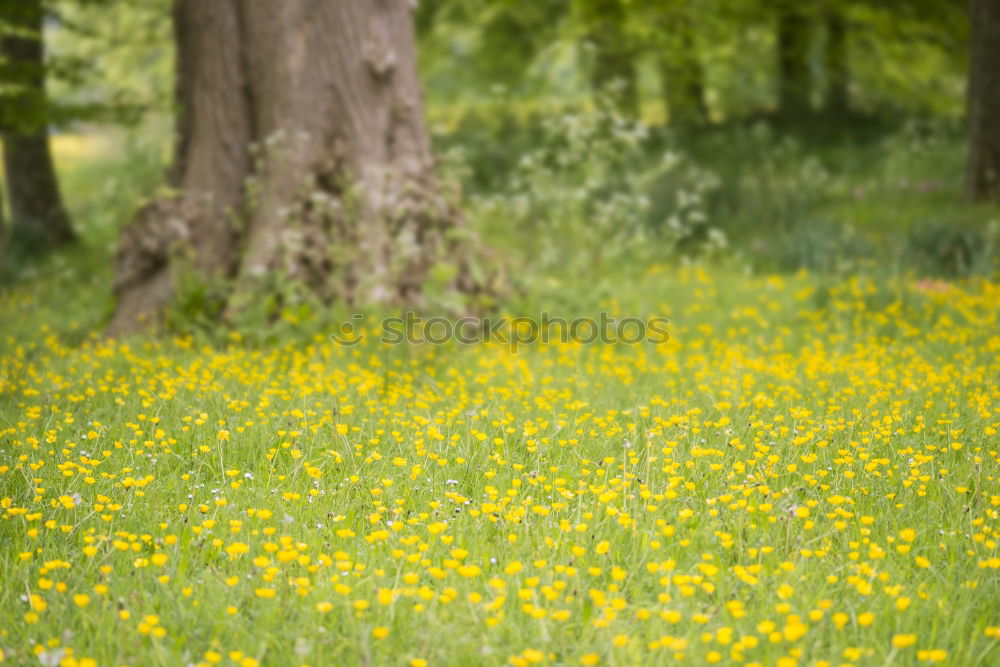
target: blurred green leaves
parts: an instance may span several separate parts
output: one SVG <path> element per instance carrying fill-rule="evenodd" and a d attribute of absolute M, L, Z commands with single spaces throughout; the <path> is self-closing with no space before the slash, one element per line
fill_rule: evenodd
<path fill-rule="evenodd" d="M 509 92 L 511 101 L 528 98 L 581 102 L 605 93 L 608 82 L 619 78 L 624 110 L 656 123 L 667 118 L 724 120 L 775 110 L 781 78 L 778 55 L 778 17 L 792 5 L 801 19 L 810 108 L 819 110 L 835 76 L 830 58 L 831 15 L 837 18 L 845 32 L 847 89 L 852 107 L 863 113 L 908 112 L 959 115 L 964 111 L 963 93 L 967 69 L 968 9 L 962 0 L 825 0 L 809 3 L 766 0 L 547 0 L 528 3 L 511 0 L 422 0 L 417 11 L 423 73 L 431 102 L 463 103 L 490 97 L 499 85 Z"/>
<path fill-rule="evenodd" d="M 144 113 L 169 111 L 172 103 L 172 76 L 173 64 L 169 0 L 50 0 L 44 4 L 45 16 L 43 34 L 36 34 L 19 27 L 18 14 L 27 5 L 16 0 L 0 0 L 0 37 L 44 40 L 45 62 L 43 70 L 0 59 L 0 123 L 9 130 L 30 131 L 46 125 L 66 127 L 76 122 L 94 122 L 124 124 L 136 122 Z M 48 96 L 32 94 L 30 82 L 44 78 Z M 8 103 L 17 98 L 17 104 Z"/>

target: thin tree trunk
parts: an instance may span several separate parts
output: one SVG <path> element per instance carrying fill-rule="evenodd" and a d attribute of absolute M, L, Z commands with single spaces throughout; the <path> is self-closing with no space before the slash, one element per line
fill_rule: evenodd
<path fill-rule="evenodd" d="M 158 312 L 174 298 L 173 272 L 186 264 L 213 285 L 225 276 L 234 287 L 225 297 L 225 314 L 233 317 L 258 304 L 268 292 L 280 299 L 291 295 L 273 291 L 277 283 L 310 291 L 324 301 L 425 305 L 424 287 L 433 268 L 447 263 L 453 276 L 446 288 L 454 293 L 473 293 L 479 288 L 470 275 L 463 220 L 438 193 L 418 80 L 410 1 L 402 0 L 340 0 L 331 3 L 302 0 L 176 0 L 178 95 L 181 109 L 173 181 L 179 195 L 149 204 L 123 234 L 118 269 L 119 308 L 109 330 L 117 335 L 156 321 Z"/>
<path fill-rule="evenodd" d="M 625 18 L 625 10 L 620 0 L 592 0 L 588 6 L 589 13 L 587 20 L 590 26 L 589 42 L 593 50 L 591 68 L 591 85 L 595 92 L 611 95 L 621 111 L 629 116 L 637 116 L 639 112 L 639 96 L 633 51 L 622 28 Z"/>
<path fill-rule="evenodd" d="M 5 206 L 4 188 L 0 183 L 0 256 L 1 258 L 6 249 L 9 235 L 9 230 L 7 226 Z"/>
<path fill-rule="evenodd" d="M 0 20 L 7 26 L 5 35 L 0 36 L 0 54 L 4 59 L 2 82 L 13 89 L 6 96 L 2 121 L 4 163 L 12 225 L 11 236 L 32 248 L 42 249 L 72 241 L 75 237 L 62 201 L 50 149 L 46 118 L 48 105 L 45 87 L 44 46 L 42 36 L 44 13 L 41 0 L 0 0 Z"/>
<path fill-rule="evenodd" d="M 967 192 L 972 199 L 1000 201 L 1000 4 L 994 0 L 973 0 L 971 13 L 972 29 L 968 108 L 970 135 L 970 144 L 966 178 Z"/>
<path fill-rule="evenodd" d="M 809 111 L 812 84 L 808 60 L 809 38 L 809 20 L 795 0 L 782 0 L 778 5 L 777 28 L 777 50 L 779 70 L 779 107 L 782 114 L 791 117 L 800 116 Z"/>
<path fill-rule="evenodd" d="M 841 10 L 832 7 L 826 18 L 826 59 L 827 91 L 825 103 L 826 111 L 831 114 L 838 115 L 849 112 L 849 79 L 848 56 L 847 25 Z"/>
<path fill-rule="evenodd" d="M 674 39 L 669 40 L 672 47 L 660 55 L 659 62 L 660 77 L 665 102 L 671 123 L 705 122 L 708 116 L 705 92 L 704 70 L 695 38 L 694 27 L 686 17 L 681 17 L 674 20 L 668 30 Z"/>

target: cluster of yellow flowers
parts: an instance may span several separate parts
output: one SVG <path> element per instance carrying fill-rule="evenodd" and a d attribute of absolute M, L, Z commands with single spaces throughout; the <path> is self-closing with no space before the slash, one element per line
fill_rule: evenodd
<path fill-rule="evenodd" d="M 657 664 L 666 662 L 806 665 L 910 661 L 977 665 L 1000 660 L 1000 438 L 1000 286 L 985 282 L 927 292 L 909 284 L 888 292 L 859 279 L 820 288 L 805 277 L 761 278 L 723 286 L 695 267 L 674 274 L 651 272 L 649 282 L 679 285 L 686 298 L 669 302 L 652 288 L 631 299 L 604 303 L 611 312 L 645 307 L 672 318 L 671 341 L 661 345 L 584 345 L 556 342 L 510 350 L 501 345 L 339 348 L 322 337 L 267 346 L 202 347 L 190 338 L 122 343 L 93 339 L 73 348 L 44 333 L 35 341 L 6 340 L 0 379 L 0 658 L 67 665 L 224 664 Z"/>

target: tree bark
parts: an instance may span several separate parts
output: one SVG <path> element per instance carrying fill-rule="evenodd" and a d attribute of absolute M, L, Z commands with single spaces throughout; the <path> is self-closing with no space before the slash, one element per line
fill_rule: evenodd
<path fill-rule="evenodd" d="M 809 40 L 809 20 L 795 0 L 783 0 L 778 4 L 777 29 L 777 49 L 779 72 L 779 109 L 783 115 L 791 117 L 800 116 L 809 111 L 812 83 L 808 60 Z"/>
<path fill-rule="evenodd" d="M 826 59 L 827 89 L 825 103 L 826 111 L 832 115 L 840 115 L 849 112 L 849 76 L 848 57 L 847 24 L 841 11 L 836 7 L 832 7 L 827 15 L 826 20 Z"/>
<path fill-rule="evenodd" d="M 30 248 L 40 250 L 72 241 L 75 237 L 61 197 L 49 144 L 47 125 L 47 97 L 45 89 L 44 45 L 42 35 L 44 12 L 41 0 L 0 0 L 0 21 L 5 27 L 0 40 L 0 56 L 4 58 L 2 81 L 10 90 L 4 97 L 0 126 L 3 131 L 3 153 L 13 238 Z"/>
<path fill-rule="evenodd" d="M 177 0 L 175 9 L 179 115 L 173 183 L 177 194 L 148 204 L 123 233 L 118 263 L 119 305 L 109 330 L 117 335 L 157 321 L 158 315 L 176 295 L 174 272 L 192 269 L 211 285 L 226 277 L 231 287 L 223 296 L 226 315 L 237 316 L 278 283 L 310 291 L 322 300 L 361 304 L 404 304 L 421 308 L 427 303 L 424 287 L 433 268 L 446 264 L 452 269 L 446 289 L 454 293 L 478 293 L 482 287 L 470 272 L 471 244 L 460 214 L 438 193 L 418 80 L 410 1 L 404 0 L 211 0 Z"/>
<path fill-rule="evenodd" d="M 1000 201 L 1000 5 L 994 0 L 973 0 L 971 10 L 971 50 L 968 109 L 970 144 L 966 178 L 967 194 L 974 200 L 987 201 Z"/>

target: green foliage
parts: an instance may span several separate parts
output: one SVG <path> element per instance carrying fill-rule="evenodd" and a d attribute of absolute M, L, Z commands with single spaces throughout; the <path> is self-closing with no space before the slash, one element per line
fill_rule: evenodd
<path fill-rule="evenodd" d="M 953 0 L 926 0 L 910 1 L 894 0 L 890 2 L 847 2 L 852 51 L 851 74 L 858 104 L 864 109 L 915 113 L 932 113 L 958 116 L 964 112 L 964 91 L 968 61 L 969 18 L 966 3 Z"/>
<path fill-rule="evenodd" d="M 996 221 L 984 226 L 953 220 L 931 220 L 915 225 L 908 234 L 906 251 L 910 257 L 910 262 L 920 274 L 955 279 L 977 275 L 988 275 L 997 270 L 997 253 L 998 229 Z"/>
<path fill-rule="evenodd" d="M 171 25 L 170 0 L 133 0 L 127 3 L 114 0 L 49 0 L 50 17 L 46 25 L 49 86 L 56 110 L 53 122 L 61 124 L 76 120 L 134 124 L 147 112 L 169 113 L 173 104 L 173 35 Z"/>
<path fill-rule="evenodd" d="M 716 185 L 711 175 L 690 164 L 678 153 L 665 149 L 656 157 L 646 152 L 650 128 L 625 118 L 605 105 L 592 112 L 568 112 L 544 118 L 532 132 L 537 145 L 523 154 L 497 189 L 482 193 L 469 193 L 467 200 L 471 218 L 483 228 L 492 245 L 507 249 L 515 267 L 515 278 L 528 282 L 557 275 L 611 275 L 624 266 L 640 267 L 657 258 L 669 258 L 681 242 L 694 238 L 707 223 L 704 212 L 705 194 Z M 719 242 L 719 236 L 704 229 L 705 241 Z M 650 195 L 658 191 L 655 209 Z"/>
<path fill-rule="evenodd" d="M 821 274 L 845 275 L 874 270 L 875 261 L 880 255 L 880 246 L 874 238 L 858 232 L 855 228 L 825 219 L 814 220 L 806 219 L 781 233 L 767 236 L 762 235 L 753 241 L 748 250 L 758 269 L 783 272 L 806 270 Z"/>
<path fill-rule="evenodd" d="M 195 331 L 208 334 L 217 329 L 226 304 L 225 297 L 229 287 L 221 281 L 210 282 L 181 257 L 175 257 L 171 264 L 173 285 L 175 290 L 175 296 L 166 312 L 164 326 L 167 331 L 178 333 L 187 333 Z M 273 308 L 273 293 L 269 292 L 267 296 L 253 302 L 261 306 Z"/>
<path fill-rule="evenodd" d="M 760 121 L 685 133 L 678 147 L 694 161 L 715 174 L 720 184 L 707 197 L 706 213 L 709 219 L 726 233 L 737 252 L 757 270 L 795 271 L 802 268 L 844 274 L 861 270 L 937 272 L 915 253 L 909 231 L 937 218 L 961 229 L 984 230 L 997 213 L 987 207 L 972 206 L 964 201 L 964 157 L 962 128 L 949 120 L 912 120 L 899 128 L 874 117 L 847 129 L 817 121 L 791 130 Z M 970 272 L 988 275 L 995 269 L 996 254 L 989 244 L 976 244 L 984 256 L 970 265 Z"/>
<path fill-rule="evenodd" d="M 453 99 L 480 95 L 500 86 L 531 94 L 539 93 L 538 85 L 532 86 L 532 67 L 560 40 L 569 5 L 566 0 L 538 0 L 534 2 L 521 2 L 513 0 L 431 0 L 419 4 L 416 16 L 423 76 L 428 87 Z"/>
<path fill-rule="evenodd" d="M 136 123 L 149 111 L 169 111 L 172 100 L 172 41 L 168 0 L 140 0 L 124 3 L 107 0 L 48 0 L 42 4 L 44 19 L 42 33 L 25 26 L 38 18 L 26 14 L 33 4 L 16 0 L 3 0 L 0 4 L 0 39 L 42 40 L 45 57 L 43 67 L 0 57 L 0 119 L 0 127 L 28 133 L 46 125 L 65 127 L 77 122 Z"/>
<path fill-rule="evenodd" d="M 602 61 L 631 87 L 633 76 L 642 115 L 648 120 L 663 120 L 666 108 L 685 104 L 685 89 L 694 83 L 700 86 L 713 119 L 739 118 L 774 110 L 779 82 L 775 31 L 777 2 L 761 0 L 658 0 L 654 2 L 621 2 L 617 0 L 548 0 L 540 3 L 436 0 L 422 3 L 419 13 L 423 72 L 432 101 L 484 99 L 500 83 L 517 98 L 579 101 L 597 94 L 601 82 L 615 75 L 600 73 Z M 964 108 L 963 89 L 967 72 L 968 12 L 963 2 L 923 0 L 831 0 L 819 3 L 795 3 L 804 18 L 808 41 L 806 58 L 811 81 L 809 95 L 817 109 L 825 97 L 831 74 L 827 54 L 827 18 L 834 11 L 843 17 L 847 38 L 848 89 L 852 108 L 869 113 L 894 111 L 959 115 Z"/>

